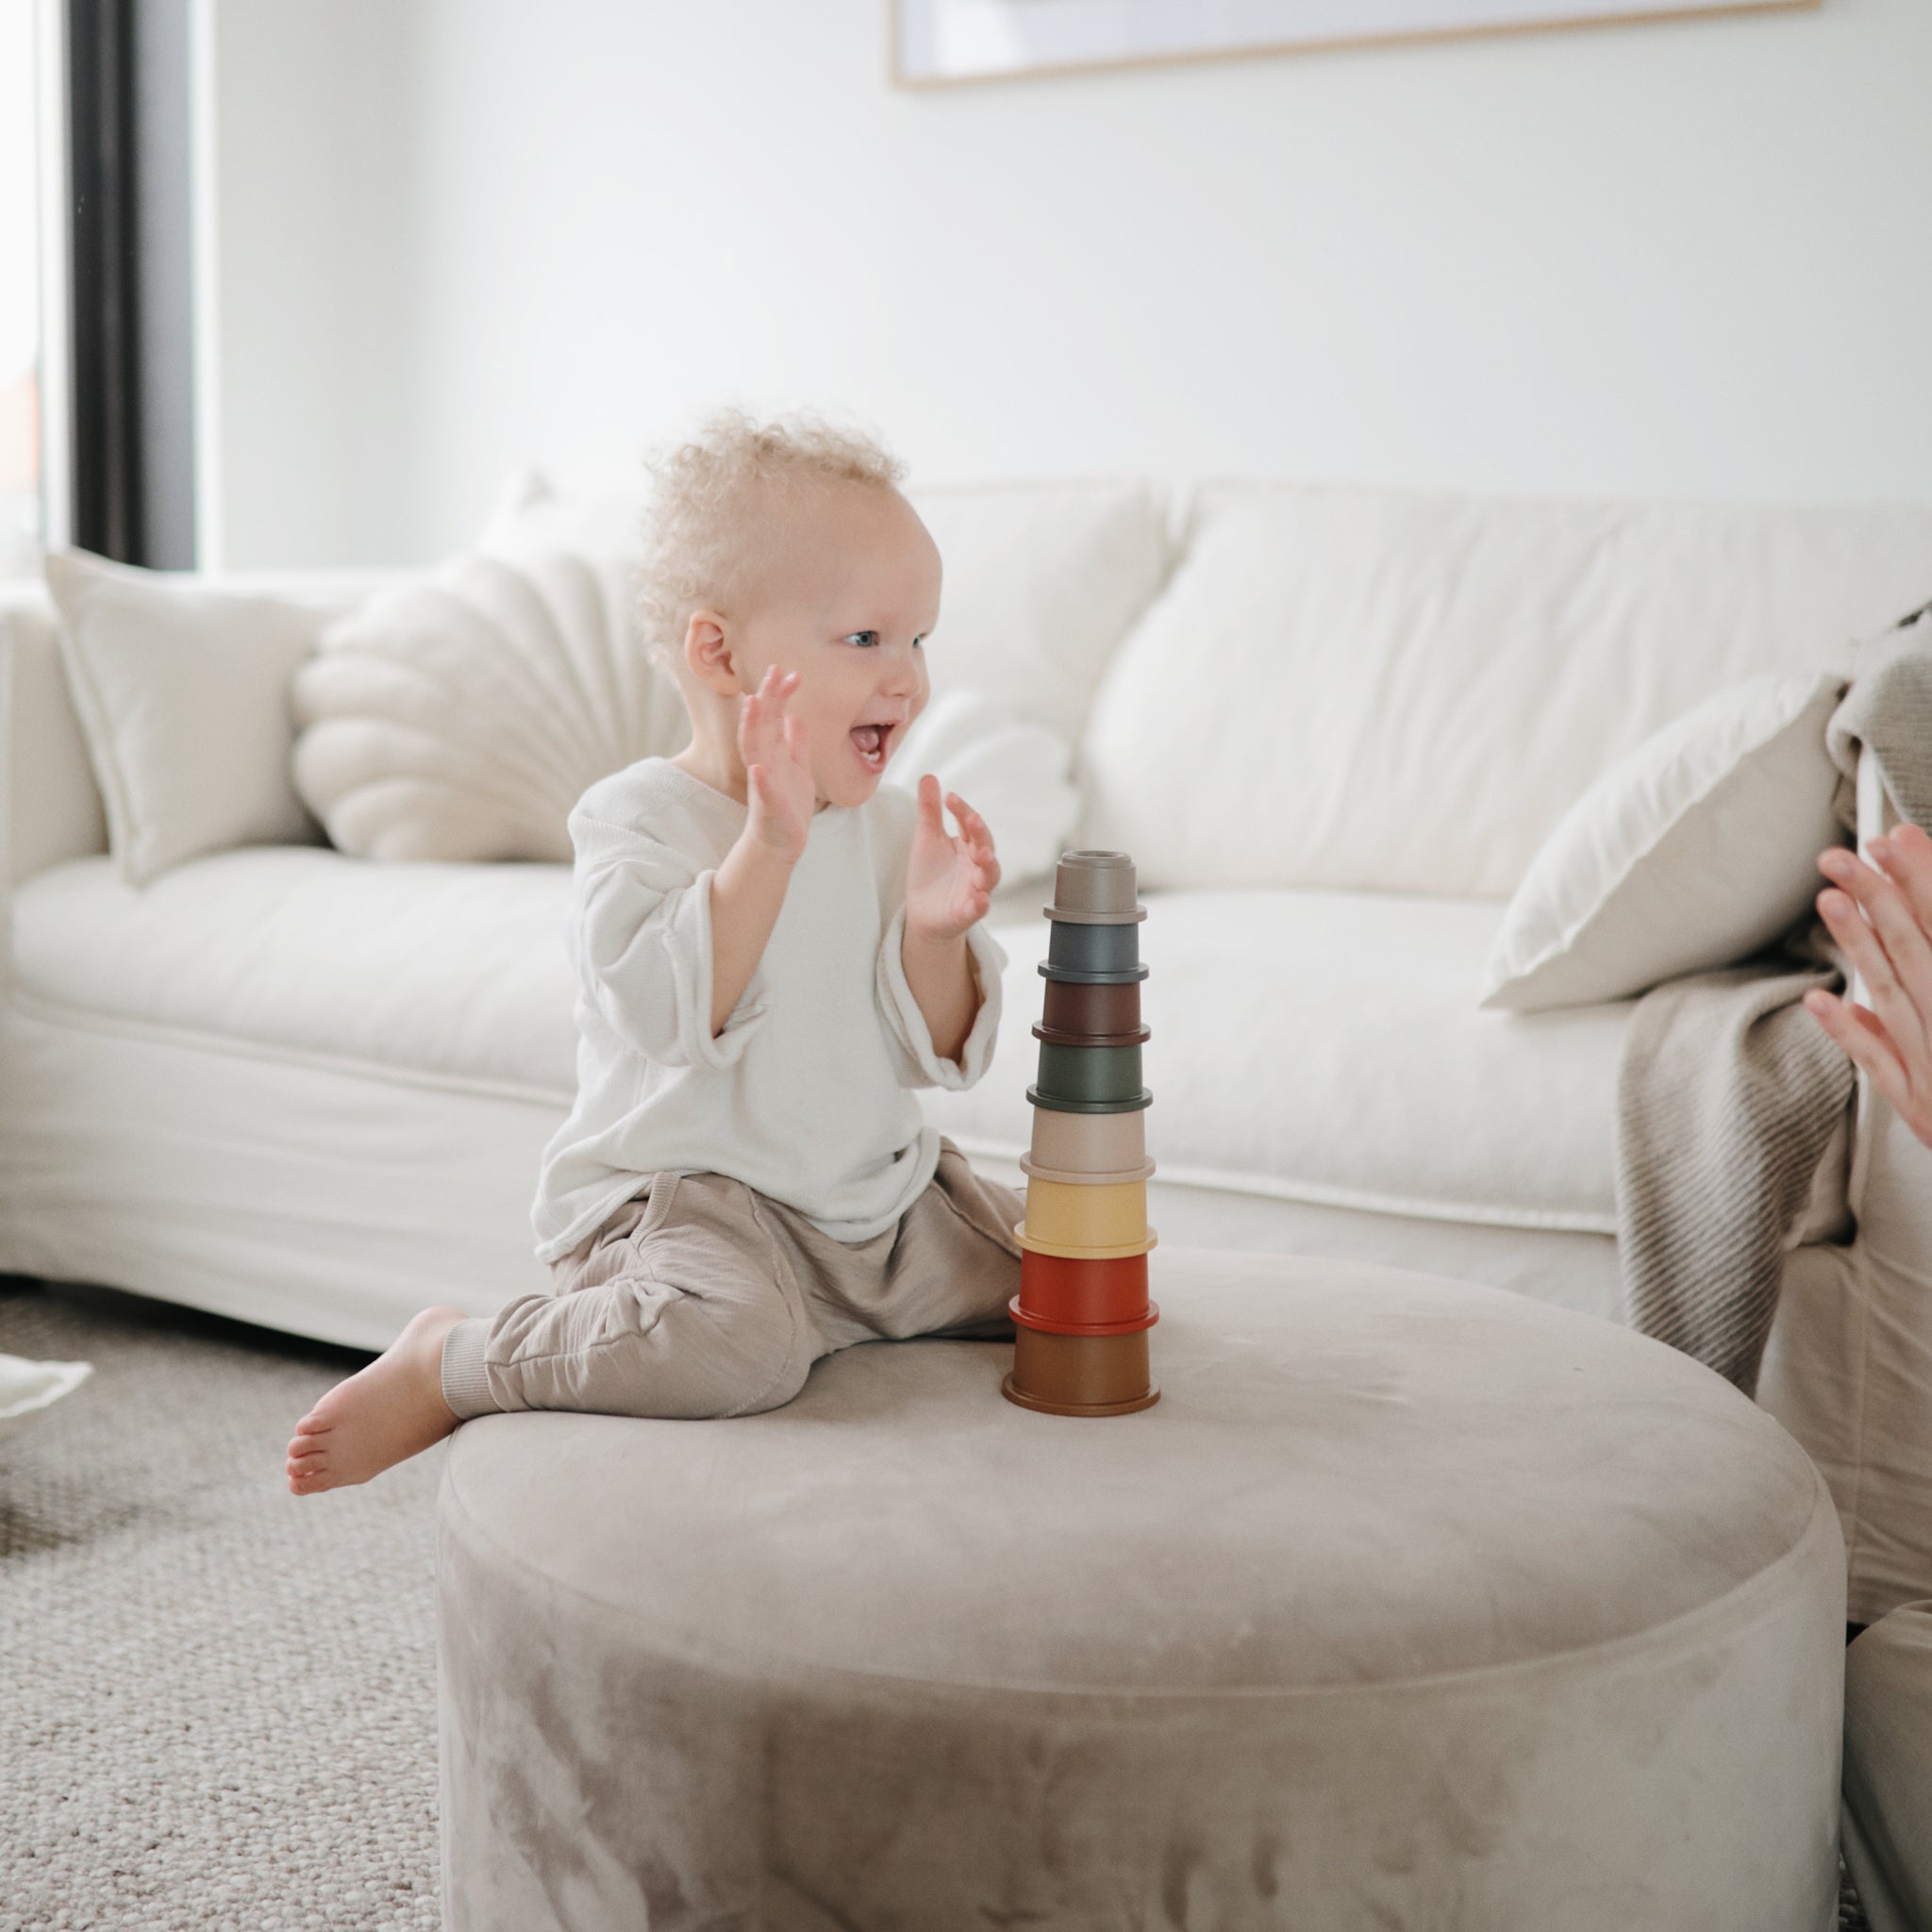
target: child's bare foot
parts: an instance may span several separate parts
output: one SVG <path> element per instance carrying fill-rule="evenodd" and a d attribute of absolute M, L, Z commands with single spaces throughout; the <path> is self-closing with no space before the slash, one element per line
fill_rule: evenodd
<path fill-rule="evenodd" d="M 289 1447 L 286 1469 L 290 1491 L 299 1496 L 364 1482 L 396 1463 L 427 1449 L 456 1428 L 458 1419 L 442 1399 L 441 1377 L 441 1346 L 451 1327 L 465 1318 L 460 1309 L 438 1306 L 416 1314 L 390 1350 L 330 1390 L 298 1424 Z"/>

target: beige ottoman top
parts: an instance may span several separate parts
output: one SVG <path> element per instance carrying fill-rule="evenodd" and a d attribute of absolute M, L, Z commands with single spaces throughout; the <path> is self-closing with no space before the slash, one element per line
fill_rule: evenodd
<path fill-rule="evenodd" d="M 737 1421 L 680 1422 L 528 1413 L 464 1425 L 453 1441 L 443 1505 L 472 1541 L 587 1603 L 608 1606 L 639 1641 L 729 1670 L 824 1673 L 1070 1692 L 1289 1691 L 1492 1670 L 1626 1642 L 1691 1616 L 1749 1616 L 1779 1569 L 1838 1543 L 1824 1486 L 1796 1444 L 1769 1416 L 1696 1362 L 1614 1325 L 1468 1284 L 1326 1260 L 1161 1248 L 1151 1258 L 1163 1319 L 1151 1337 L 1163 1400 L 1145 1413 L 1103 1422 L 1041 1416 L 1000 1398 L 1008 1345 L 952 1342 L 874 1343 L 825 1358 L 790 1407 Z"/>

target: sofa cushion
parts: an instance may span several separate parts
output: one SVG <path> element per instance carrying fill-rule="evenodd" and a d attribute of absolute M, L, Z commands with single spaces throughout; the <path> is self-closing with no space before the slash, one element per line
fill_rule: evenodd
<path fill-rule="evenodd" d="M 1146 893 L 1142 1009 L 1152 1030 L 1144 1056 L 1157 1179 L 1383 1212 L 1528 1227 L 1613 1232 L 1613 1122 L 1618 1061 L 1630 1003 L 1525 1015 L 1478 1011 L 1474 1002 L 1501 908 L 1485 902 L 1311 892 Z M 268 1050 L 314 1054 L 414 1076 L 466 1081 L 567 1104 L 575 1088 L 573 989 L 562 940 L 570 874 L 550 865 L 374 865 L 318 848 L 261 848 L 220 854 L 180 866 L 140 891 L 121 884 L 106 858 L 76 859 L 27 881 L 13 902 L 21 988 L 37 1000 Z M 992 1073 L 969 1092 L 921 1094 L 929 1119 L 972 1153 L 1015 1158 L 1027 1148 L 1046 929 L 1039 884 L 1001 891 L 988 924 L 1008 955 L 1001 1041 Z"/>
<path fill-rule="evenodd" d="M 376 865 L 324 848 L 263 847 L 220 853 L 174 868 L 140 891 L 122 884 L 108 858 L 84 858 L 53 868 L 23 885 L 13 900 L 15 968 L 25 992 L 56 1005 L 270 1048 L 372 1063 L 384 1069 L 474 1081 L 567 1102 L 575 1086 L 572 980 L 563 942 L 570 871 L 551 865 Z"/>
<path fill-rule="evenodd" d="M 1090 712 L 1081 767 L 1090 797 L 1079 842 L 1131 850 L 1144 887 L 1304 886 L 1507 897 L 1559 816 L 1595 777 L 1661 725 L 1723 686 L 1756 674 L 1842 664 L 1849 642 L 1924 600 L 1932 581 L 1932 508 L 1604 504 L 1242 484 L 1203 491 L 1184 558 L 1165 591 L 1112 658 Z"/>
<path fill-rule="evenodd" d="M 1143 1018 L 1151 1028 L 1142 1061 L 1153 1100 L 1145 1126 L 1158 1178 L 1382 1211 L 1541 1227 L 1613 1231 L 1613 1124 L 1617 1070 L 1629 1003 L 1526 1016 L 1479 1012 L 1475 1000 L 1501 908 L 1491 903 L 1322 892 L 1148 892 L 1141 936 Z M 994 926 L 1010 960 L 995 1072 L 968 1092 L 925 1095 L 929 1118 L 968 1150 L 1014 1158 L 1030 1144 L 1031 1110 L 1024 1095 L 1039 1053 L 1029 1029 L 1041 1017 L 1048 925 L 1037 910 L 1029 920 Z"/>
<path fill-rule="evenodd" d="M 941 615 L 929 650 L 935 690 L 964 683 L 984 691 L 1026 717 L 1077 741 L 1108 659 L 1165 582 L 1172 563 L 1166 491 L 1157 485 L 1129 482 L 1065 482 L 909 490 L 909 496 L 941 550 L 944 572 Z"/>

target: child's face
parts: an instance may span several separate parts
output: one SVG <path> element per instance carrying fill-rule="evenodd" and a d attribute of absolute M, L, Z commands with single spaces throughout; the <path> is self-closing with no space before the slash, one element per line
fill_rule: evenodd
<path fill-rule="evenodd" d="M 804 491 L 787 508 L 780 539 L 741 619 L 726 625 L 741 693 L 754 690 L 772 662 L 800 675 L 787 711 L 807 723 L 818 807 L 858 805 L 873 794 L 887 760 L 929 699 L 924 641 L 938 620 L 941 572 L 937 546 L 910 506 L 897 492 L 852 483 L 824 483 Z"/>

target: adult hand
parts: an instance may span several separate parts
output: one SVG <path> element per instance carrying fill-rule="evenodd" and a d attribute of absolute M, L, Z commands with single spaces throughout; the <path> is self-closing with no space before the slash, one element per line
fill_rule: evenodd
<path fill-rule="evenodd" d="M 1844 847 L 1821 854 L 1819 868 L 1834 884 L 1818 895 L 1818 911 L 1850 964 L 1862 978 L 1872 1002 L 1870 1008 L 1818 990 L 1806 996 L 1807 1008 L 1871 1079 L 1917 1139 L 1932 1147 L 1932 837 L 1909 823 L 1868 843 L 1865 860 Z"/>

